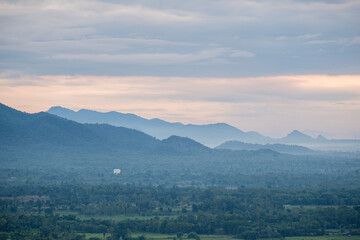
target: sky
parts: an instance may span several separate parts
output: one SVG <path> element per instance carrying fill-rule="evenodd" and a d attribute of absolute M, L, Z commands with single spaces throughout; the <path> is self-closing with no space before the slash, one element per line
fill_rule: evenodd
<path fill-rule="evenodd" d="M 301 130 L 313 135 L 321 133 L 331 138 L 360 138 L 360 0 L 236 0 L 160 1 L 64 0 L 60 1 L 44 0 L 0 0 L 0 102 L 20 110 L 30 112 L 45 111 L 52 106 L 61 106 L 76 110 L 85 108 L 101 111 L 114 111 L 134 113 L 147 118 L 160 118 L 168 121 L 199 124 L 225 122 L 245 131 L 253 130 L 269 136 L 280 137 L 295 129 Z"/>

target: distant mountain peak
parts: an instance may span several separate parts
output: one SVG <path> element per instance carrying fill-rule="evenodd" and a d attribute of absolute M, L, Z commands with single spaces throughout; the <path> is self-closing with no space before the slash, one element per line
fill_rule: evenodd
<path fill-rule="evenodd" d="M 81 109 L 77 111 L 78 113 L 81 112 L 97 112 L 97 111 L 85 109 Z"/>
<path fill-rule="evenodd" d="M 46 112 L 57 111 L 63 111 L 72 112 L 76 112 L 70 109 L 66 108 L 65 108 L 61 106 L 53 106 Z"/>
<path fill-rule="evenodd" d="M 314 141 L 315 139 L 297 130 L 294 130 L 285 137 L 280 140 L 292 142 L 303 142 Z"/>
<path fill-rule="evenodd" d="M 76 111 L 59 106 L 53 106 L 46 112 L 60 117 L 62 117 L 71 120 L 73 120 L 73 116 L 75 116 L 76 112 Z"/>
<path fill-rule="evenodd" d="M 321 141 L 327 141 L 328 139 L 323 136 L 321 134 L 317 136 L 319 137 L 316 138 L 316 140 Z"/>
<path fill-rule="evenodd" d="M 303 133 L 297 130 L 293 130 L 292 132 L 287 135 L 287 136 L 296 137 L 300 137 L 313 138 L 311 137 L 310 136 Z"/>
<path fill-rule="evenodd" d="M 308 136 L 306 135 L 301 132 L 297 130 L 293 130 L 290 134 L 287 135 L 290 136 Z"/>
<path fill-rule="evenodd" d="M 198 142 L 194 141 L 194 140 L 187 137 L 182 137 L 173 135 L 168 138 L 163 140 L 162 139 L 163 146 L 167 146 L 166 147 L 175 149 L 179 151 L 195 151 L 193 150 L 200 151 L 206 151 L 210 150 L 209 148 L 205 146 Z"/>

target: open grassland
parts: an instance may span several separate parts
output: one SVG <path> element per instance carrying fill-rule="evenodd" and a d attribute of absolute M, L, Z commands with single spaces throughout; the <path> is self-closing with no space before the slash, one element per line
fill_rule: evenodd
<path fill-rule="evenodd" d="M 176 238 L 176 234 L 168 234 L 152 233 L 133 233 L 132 236 L 133 237 L 145 236 L 146 238 L 150 240 L 150 239 L 157 240 L 163 240 Z"/>
<path fill-rule="evenodd" d="M 343 206 L 329 205 L 284 205 L 285 210 L 286 209 L 291 209 L 289 210 L 301 208 L 302 209 L 308 209 L 325 208 L 338 208 Z M 354 206 L 348 205 L 346 206 L 348 207 L 352 207 Z"/>
<path fill-rule="evenodd" d="M 101 239 L 106 239 L 107 237 L 111 236 L 111 235 L 107 233 L 104 238 L 104 235 L 101 233 L 86 233 L 85 235 L 86 239 L 97 238 Z"/>

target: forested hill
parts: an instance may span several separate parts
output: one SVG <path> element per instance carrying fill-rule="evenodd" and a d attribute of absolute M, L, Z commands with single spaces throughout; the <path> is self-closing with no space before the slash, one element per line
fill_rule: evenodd
<path fill-rule="evenodd" d="M 267 149 L 275 151 L 282 153 L 295 154 L 313 154 L 320 153 L 305 147 L 296 145 L 276 144 L 256 144 L 246 143 L 238 141 L 228 141 L 216 147 L 216 149 L 221 149 L 242 150 L 254 150 Z"/>
<path fill-rule="evenodd" d="M 22 146 L 39 144 L 65 146 L 74 146 L 98 144 L 103 140 L 96 134 L 85 126 L 81 124 L 48 114 L 43 112 L 34 114 L 29 114 L 15 110 L 0 103 L 0 141 L 2 145 L 18 146 Z"/>
<path fill-rule="evenodd" d="M 199 152 L 210 151 L 210 149 L 195 141 L 188 138 L 173 136 L 161 141 L 140 131 L 121 127 L 117 127 L 106 124 L 82 124 L 47 113 L 43 112 L 32 114 L 21 112 L 1 104 L 0 105 L 0 142 L 3 146 L 24 147 L 31 146 L 58 147 L 78 148 L 84 150 L 88 149 L 93 151 L 94 149 L 112 151 L 117 151 L 121 149 L 134 152 L 143 152 L 148 151 L 161 153 L 162 150 L 178 152 Z"/>
<path fill-rule="evenodd" d="M 120 127 L 115 127 L 103 124 L 81 124 L 73 121 L 58 117 L 54 115 L 42 112 L 34 114 L 29 114 L 15 110 L 0 103 L 0 142 L 4 145 L 23 147 L 30 145 L 40 145 L 44 146 L 69 147 L 73 148 L 77 147 L 90 148 L 96 147 L 97 148 L 123 147 L 129 148 L 134 147 L 141 148 L 139 147 L 147 148 L 154 145 L 159 144 L 160 141 L 139 131 Z"/>

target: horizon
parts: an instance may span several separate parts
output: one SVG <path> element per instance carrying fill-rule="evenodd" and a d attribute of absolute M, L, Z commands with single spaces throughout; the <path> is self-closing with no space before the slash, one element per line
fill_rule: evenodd
<path fill-rule="evenodd" d="M 299 132 L 301 134 L 303 134 L 312 138 L 315 139 L 319 137 L 324 137 L 329 140 L 335 140 L 339 139 L 340 140 L 342 138 L 335 138 L 327 136 L 328 133 L 318 132 L 320 131 L 294 129 L 282 136 L 269 136 L 255 130 L 244 131 L 244 130 L 232 125 L 225 122 L 218 122 L 201 124 L 185 123 L 177 121 L 177 122 L 166 121 L 165 119 L 157 118 L 159 117 L 150 118 L 146 118 L 140 115 L 135 114 L 130 112 L 106 111 L 99 111 L 92 109 L 81 108 L 79 109 L 74 109 L 68 108 L 64 106 L 52 106 L 46 110 L 41 111 L 32 113 L 24 111 L 20 109 L 17 109 L 0 102 L 0 104 L 2 104 L 15 110 L 27 113 L 34 114 L 38 113 L 43 112 L 49 113 L 50 110 L 54 108 L 59 108 L 64 110 L 68 110 L 73 112 L 76 113 L 83 111 L 93 111 L 99 113 L 110 113 L 129 114 L 134 115 L 140 118 L 142 118 L 146 120 L 152 120 L 157 119 L 165 121 L 171 123 L 179 123 L 185 125 L 183 126 L 189 125 L 202 126 L 206 125 L 225 124 L 236 128 L 239 130 L 246 132 L 256 132 L 266 137 L 269 137 L 275 140 L 278 139 L 284 138 L 291 134 Z M 347 138 L 350 139 L 358 140 L 358 138 Z"/>
<path fill-rule="evenodd" d="M 69 110 L 73 112 L 77 113 L 81 111 L 94 111 L 100 113 L 112 113 L 127 114 L 131 114 L 144 119 L 149 120 L 159 119 L 170 123 L 180 123 L 184 125 L 195 125 L 199 126 L 202 125 L 223 124 L 227 124 L 231 126 L 233 126 L 225 122 L 221 122 L 202 124 L 183 123 L 181 122 L 170 122 L 163 119 L 157 117 L 151 118 L 145 118 L 139 115 L 129 112 L 108 111 L 103 112 L 91 109 L 81 108 L 76 110 L 62 106 L 52 106 L 47 110 L 41 112 L 48 112 L 52 109 L 55 108 L 59 108 Z M 277 138 L 282 138 L 287 136 L 295 132 L 299 132 L 302 134 L 307 135 L 315 139 L 318 137 L 324 137 L 331 140 L 332 139 L 338 139 L 336 138 L 331 138 L 324 136 L 328 133 L 321 133 L 316 131 L 308 130 L 303 130 L 293 129 L 292 131 L 283 136 Z M 262 133 L 258 132 L 258 133 L 259 133 L 264 136 L 269 137 L 276 139 L 276 137 L 264 135 Z M 246 132 L 256 132 L 258 131 L 254 130 L 249 130 L 251 131 L 243 131 Z M 305 132 L 317 132 L 311 134 Z M 243 129 L 240 129 L 236 127 L 237 129 L 241 130 Z M 352 138 L 355 139 L 359 139 L 357 138 Z"/>

